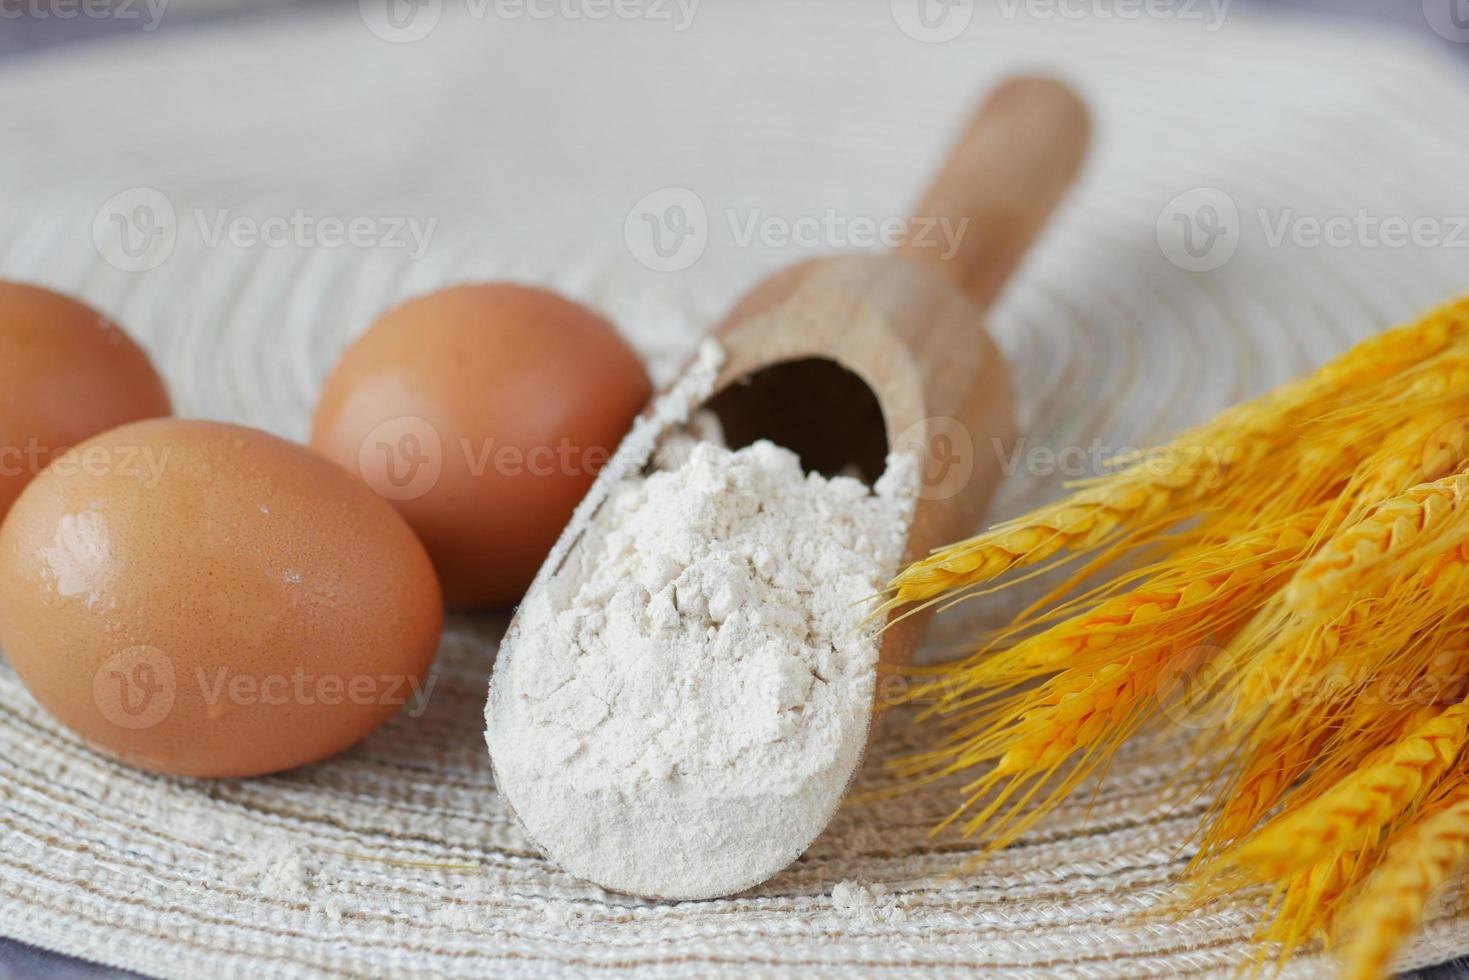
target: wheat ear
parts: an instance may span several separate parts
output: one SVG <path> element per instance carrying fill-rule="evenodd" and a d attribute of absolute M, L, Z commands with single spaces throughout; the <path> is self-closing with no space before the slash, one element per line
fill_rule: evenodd
<path fill-rule="evenodd" d="M 1295 609 L 1286 591 L 1273 597 L 1231 643 L 1227 656 L 1234 667 L 1234 682 L 1222 693 L 1231 699 L 1230 716 L 1236 722 L 1256 722 L 1265 714 L 1291 709 L 1293 687 L 1314 682 L 1329 673 L 1348 683 L 1382 672 L 1398 654 L 1425 650 L 1413 641 L 1451 629 L 1469 591 L 1469 542 L 1459 542 L 1440 552 L 1442 540 L 1426 535 L 1412 545 L 1417 555 L 1416 563 L 1405 562 L 1396 556 L 1376 563 L 1377 575 L 1362 574 L 1347 597 L 1321 608 Z M 1469 524 L 1469 507 L 1453 519 L 1454 527 L 1442 536 L 1452 540 Z"/>
<path fill-rule="evenodd" d="M 1389 976 L 1389 966 L 1396 953 L 1417 930 L 1430 900 L 1469 857 L 1469 790 L 1462 788 L 1396 835 L 1377 868 L 1350 907 L 1347 919 L 1347 940 L 1340 953 L 1345 980 L 1376 980 Z"/>
<path fill-rule="evenodd" d="M 935 553 L 908 566 L 892 581 L 890 605 L 924 602 L 979 586 L 1013 569 L 1041 562 L 1061 552 L 1082 552 L 1125 543 L 1129 529 L 1142 533 L 1187 517 L 1224 488 L 1239 489 L 1240 474 L 1252 470 L 1282 443 L 1292 443 L 1292 425 L 1331 408 L 1333 400 L 1357 387 L 1378 382 L 1439 353 L 1469 335 L 1469 299 L 1439 309 L 1417 322 L 1395 328 L 1361 343 L 1308 377 L 1288 384 L 1259 399 L 1233 407 L 1119 471 L 1091 481 L 1066 498 Z M 1256 502 L 1271 503 L 1271 493 L 1261 493 Z"/>
<path fill-rule="evenodd" d="M 1225 856 L 1226 863 L 1261 881 L 1281 879 L 1302 871 L 1341 852 L 1364 846 L 1419 804 L 1459 756 L 1469 729 L 1469 706 L 1460 701 L 1372 758 L 1359 770 L 1347 776 L 1319 796 L 1291 810 L 1264 826 L 1256 835 Z"/>
<path fill-rule="evenodd" d="M 935 700 L 934 712 L 952 711 L 975 691 L 1009 686 L 1062 670 L 1079 670 L 1146 654 L 1162 646 L 1198 646 L 1221 636 L 1225 621 L 1232 622 L 1278 587 L 1307 553 L 1325 510 L 1319 507 L 1291 519 L 1252 531 L 1212 546 L 1187 550 L 1135 573 L 1140 582 L 1133 590 L 1109 597 L 1003 650 L 986 649 L 963 661 L 930 671 L 937 678 L 916 689 L 923 700 Z"/>
<path fill-rule="evenodd" d="M 1309 615 L 1342 608 L 1361 592 L 1367 580 L 1392 581 L 1403 568 L 1418 565 L 1426 551 L 1440 552 L 1469 538 L 1469 475 L 1459 473 L 1414 487 L 1380 504 L 1367 517 L 1340 530 L 1301 567 L 1284 592 L 1285 603 L 1293 611 Z"/>
<path fill-rule="evenodd" d="M 1457 399 L 1455 404 L 1415 414 L 1387 427 L 1353 474 L 1340 497 L 1346 511 L 1345 524 L 1357 523 L 1383 501 L 1399 495 L 1417 485 L 1438 480 L 1459 471 L 1469 456 L 1469 400 Z M 1469 391 L 1469 377 L 1465 378 L 1464 391 Z"/>
<path fill-rule="evenodd" d="M 992 850 L 1007 846 L 1058 803 L 1144 721 L 1157 702 L 1155 695 L 1173 657 L 1168 647 L 1156 653 L 1089 671 L 1069 671 L 1057 676 L 1036 694 L 1016 699 L 1020 704 L 1000 714 L 1000 722 L 982 722 L 968 736 L 947 771 L 963 770 L 988 759 L 997 759 L 995 767 L 963 788 L 967 800 L 944 821 L 944 825 L 964 817 L 964 834 L 988 833 L 987 847 Z M 1083 758 L 1037 801 L 1034 796 L 1068 758 L 1079 752 Z"/>

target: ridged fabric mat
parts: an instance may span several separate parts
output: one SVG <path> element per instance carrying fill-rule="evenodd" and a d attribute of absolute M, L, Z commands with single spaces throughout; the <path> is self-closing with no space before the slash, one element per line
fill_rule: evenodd
<path fill-rule="evenodd" d="M 905 34 L 887 3 L 706 2 L 685 31 L 671 20 L 478 19 L 452 0 L 429 37 L 401 45 L 375 37 L 352 4 L 296 17 L 181 30 L 19 63 L 0 73 L 0 275 L 69 290 L 118 317 L 153 353 L 183 414 L 236 421 L 302 439 L 319 385 L 346 342 L 393 302 L 456 280 L 506 278 L 548 284 L 605 312 L 631 337 L 664 382 L 729 302 L 766 272 L 819 250 L 739 237 L 752 218 L 901 216 L 979 96 L 1004 70 L 1046 68 L 1076 81 L 1093 105 L 1099 139 L 1083 183 L 994 312 L 991 324 L 1016 374 L 1027 448 L 1136 446 L 1285 380 L 1367 335 L 1469 288 L 1469 236 L 1453 217 L 1468 215 L 1469 88 L 1459 67 L 1438 52 L 1370 33 L 1343 35 L 1230 9 L 1222 26 L 1210 18 L 1035 17 L 1030 4 L 983 4 L 958 38 L 933 44 Z M 8 670 L 0 670 L 0 933 L 51 949 L 160 976 L 957 974 L 1099 977 L 1229 975 L 1245 955 L 1260 896 L 1246 896 L 1177 922 L 1143 916 L 1166 898 L 1201 809 L 1184 784 L 1164 794 L 1181 758 L 1176 746 L 1138 740 L 1094 799 L 1085 790 L 1010 849 L 974 869 L 975 842 L 927 833 L 958 799 L 951 784 L 876 805 L 850 806 L 798 864 L 761 888 L 729 900 L 660 905 L 607 894 L 564 875 L 524 840 L 495 790 L 481 734 L 486 682 L 503 618 L 454 616 L 445 635 L 427 713 L 397 718 L 360 747 L 325 763 L 269 778 L 211 783 L 155 778 L 95 755 L 39 710 Z M 388 247 L 211 245 L 204 231 L 221 217 L 255 219 L 306 216 L 436 219 L 426 254 Z M 638 261 L 636 204 L 663 187 L 692 190 L 709 214 L 708 248 L 683 271 L 657 272 Z M 93 231 L 139 187 L 161 192 L 177 217 L 173 251 L 151 270 L 127 271 L 102 259 Z M 1358 215 L 1437 220 L 1444 243 L 1273 241 L 1279 221 Z M 932 658 L 1009 615 L 1025 590 L 942 616 L 926 649 Z M 1069 473 L 1021 462 L 995 508 L 1004 517 L 1057 495 Z M 882 785 L 882 762 L 934 736 L 900 712 L 886 718 L 860 783 Z M 1469 953 L 1469 920 L 1437 912 L 1405 966 Z M 1230 244 L 1228 203 L 1237 209 L 1238 252 L 1213 269 Z M 1305 957 L 1290 973 L 1319 975 L 1326 961 Z"/>

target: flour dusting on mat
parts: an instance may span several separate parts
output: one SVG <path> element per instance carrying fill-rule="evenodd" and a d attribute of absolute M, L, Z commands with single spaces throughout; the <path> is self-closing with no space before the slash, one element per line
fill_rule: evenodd
<path fill-rule="evenodd" d="M 844 880 L 833 887 L 831 897 L 833 907 L 843 918 L 862 923 L 885 923 L 894 924 L 906 921 L 907 914 L 882 884 L 867 885 L 851 880 Z"/>
<path fill-rule="evenodd" d="M 879 643 L 869 600 L 892 575 L 901 557 L 918 477 L 912 456 L 894 456 L 874 489 L 853 478 L 805 474 L 795 453 L 764 441 L 737 450 L 680 435 L 661 444 L 654 471 L 623 474 L 588 521 L 564 569 L 532 592 L 502 653 L 492 686 L 487 735 L 500 785 L 532 837 L 570 872 L 616 890 L 675 899 L 724 895 L 758 883 L 796 859 L 829 821 L 866 744 Z"/>

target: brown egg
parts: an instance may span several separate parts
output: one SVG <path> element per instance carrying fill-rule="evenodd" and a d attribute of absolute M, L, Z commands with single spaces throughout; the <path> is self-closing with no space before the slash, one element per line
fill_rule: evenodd
<path fill-rule="evenodd" d="M 503 283 L 456 287 L 418 298 L 385 314 L 349 349 L 327 381 L 313 424 L 312 444 L 395 504 L 422 539 L 437 569 L 449 603 L 458 606 L 498 606 L 519 599 L 573 511 L 651 393 L 643 364 L 611 325 L 589 310 L 545 290 Z"/>
<path fill-rule="evenodd" d="M 360 740 L 405 704 L 419 704 L 442 624 L 442 598 L 430 563 L 414 533 L 391 507 L 347 473 L 309 450 L 255 430 L 210 422 L 161 419 L 119 427 L 60 456 L 22 494 L 0 532 L 0 645 L 34 698 L 77 734 L 119 759 L 153 771 L 190 776 L 243 776 L 279 770 L 324 758 Z"/>
<path fill-rule="evenodd" d="M 171 407 L 164 385 L 144 353 L 116 324 L 84 304 L 41 287 L 0 281 L 0 520 L 29 481 L 45 467 L 55 453 L 89 437 L 128 422 L 171 414 Z"/>

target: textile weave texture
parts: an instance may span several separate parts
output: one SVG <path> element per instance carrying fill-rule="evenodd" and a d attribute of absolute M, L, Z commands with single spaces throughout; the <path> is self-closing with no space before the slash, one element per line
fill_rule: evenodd
<path fill-rule="evenodd" d="M 1061 494 L 1072 460 L 1148 442 L 1296 375 L 1371 333 L 1469 287 L 1469 187 L 1462 179 L 1469 114 L 1462 67 L 1444 52 L 1364 31 L 1337 35 L 1232 9 L 1225 19 L 1038 17 L 1027 4 L 985 5 L 957 38 L 932 44 L 902 31 L 888 3 L 706 3 L 685 27 L 658 18 L 515 20 L 447 0 L 436 28 L 414 43 L 388 43 L 368 29 L 356 6 L 315 11 L 285 27 L 272 20 L 61 51 L 7 66 L 0 159 L 0 275 L 65 289 L 115 316 L 150 349 L 184 415 L 240 422 L 303 439 L 318 389 L 345 344 L 395 301 L 456 281 L 504 278 L 547 284 L 604 312 L 628 334 L 663 383 L 739 293 L 779 266 L 850 244 L 835 230 L 803 244 L 767 232 L 812 216 L 851 232 L 853 220 L 902 216 L 982 92 L 1006 71 L 1048 69 L 1075 81 L 1094 108 L 1098 144 L 1080 185 L 989 321 L 1014 369 L 1024 434 L 993 516 L 1006 517 Z M 270 778 L 206 783 L 149 776 L 92 753 L 36 706 L 6 667 L 0 669 L 0 934 L 155 976 L 563 975 L 938 974 L 1103 977 L 1229 975 L 1245 955 L 1263 896 L 1245 895 L 1177 921 L 1146 915 L 1167 899 L 1203 807 L 1178 776 L 1180 743 L 1139 737 L 1095 794 L 1084 790 L 1009 849 L 976 866 L 979 842 L 928 831 L 959 799 L 952 783 L 871 805 L 849 806 L 797 865 L 750 893 L 720 901 L 660 905 L 609 894 L 565 876 L 524 838 L 495 790 L 481 732 L 486 682 L 505 617 L 453 615 L 447 627 L 426 712 L 401 716 L 342 757 Z M 434 222 L 422 256 L 386 242 L 332 247 L 301 232 L 279 244 L 248 245 L 216 230 L 293 217 Z M 162 196 L 174 245 L 152 269 L 119 268 L 96 244 L 140 188 Z M 650 270 L 640 210 L 695 199 L 707 217 L 707 244 L 687 269 Z M 924 656 L 939 659 L 1037 594 L 1034 585 L 947 612 L 931 629 Z M 1436 220 L 1441 241 L 1388 245 L 1361 231 L 1313 245 L 1302 219 Z M 884 718 L 858 788 L 885 785 L 882 763 L 935 737 L 901 710 Z M 1469 920 L 1438 909 L 1404 967 L 1469 953 Z M 1314 976 L 1325 961 L 1308 955 L 1287 972 Z"/>

